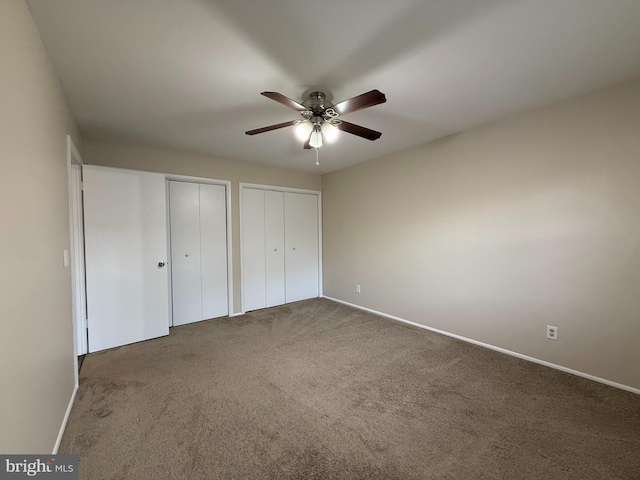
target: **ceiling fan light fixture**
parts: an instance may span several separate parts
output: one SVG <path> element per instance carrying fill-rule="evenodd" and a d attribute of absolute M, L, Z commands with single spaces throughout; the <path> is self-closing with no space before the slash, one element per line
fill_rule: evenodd
<path fill-rule="evenodd" d="M 254 135 L 293 126 L 294 134 L 303 144 L 303 149 L 316 149 L 316 164 L 318 164 L 318 149 L 323 146 L 323 142 L 332 143 L 340 136 L 342 131 L 371 141 L 379 139 L 382 133 L 361 126 L 344 121 L 340 117 L 345 114 L 387 102 L 384 94 L 377 90 L 373 90 L 335 104 L 327 101 L 324 92 L 313 92 L 309 94 L 307 99 L 300 103 L 289 98 L 277 92 L 267 91 L 261 92 L 262 95 L 298 112 L 303 118 L 246 131 L 245 135 Z"/>
<path fill-rule="evenodd" d="M 322 133 L 320 129 L 319 128 L 315 128 L 311 133 L 309 140 L 309 145 L 313 148 L 320 148 L 323 144 L 322 137 Z"/>
<path fill-rule="evenodd" d="M 308 121 L 301 121 L 295 125 L 294 130 L 295 136 L 301 141 L 305 142 L 309 139 L 309 135 L 310 135 L 313 129 L 313 125 Z"/>
<path fill-rule="evenodd" d="M 332 124 L 328 122 L 324 122 L 321 127 L 321 130 L 325 140 L 328 143 L 332 143 L 336 141 L 339 136 L 340 131 L 337 127 Z"/>

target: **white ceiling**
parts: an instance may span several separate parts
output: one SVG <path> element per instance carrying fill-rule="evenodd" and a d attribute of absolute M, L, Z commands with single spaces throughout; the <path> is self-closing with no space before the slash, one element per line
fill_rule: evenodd
<path fill-rule="evenodd" d="M 289 0 L 27 0 L 83 134 L 88 137 L 139 143 L 180 151 L 323 173 L 364 161 L 635 76 L 640 75 L 640 0 Z M 346 115 L 344 119 L 382 132 L 382 138 L 373 142 L 343 133 L 337 143 L 320 148 L 320 167 L 315 167 L 315 151 L 304 150 L 289 128 L 246 137 L 244 131 L 300 118 L 296 112 L 258 94 L 264 90 L 277 91 L 299 102 L 310 89 L 324 90 L 335 103 L 375 88 L 387 95 L 387 103 Z"/>

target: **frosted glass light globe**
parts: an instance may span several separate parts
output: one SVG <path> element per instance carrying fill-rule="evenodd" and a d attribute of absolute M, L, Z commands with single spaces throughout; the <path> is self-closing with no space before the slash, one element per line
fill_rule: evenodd
<path fill-rule="evenodd" d="M 320 130 L 314 130 L 311 134 L 309 143 L 312 148 L 317 148 L 321 147 L 323 143 L 322 140 L 322 134 Z"/>
<path fill-rule="evenodd" d="M 296 124 L 294 128 L 294 132 L 296 137 L 301 141 L 306 142 L 309 138 L 310 133 L 313 129 L 313 125 L 308 121 L 304 121 Z"/>
<path fill-rule="evenodd" d="M 340 130 L 332 124 L 324 122 L 321 127 L 322 132 L 327 143 L 332 143 L 336 141 L 339 136 Z"/>

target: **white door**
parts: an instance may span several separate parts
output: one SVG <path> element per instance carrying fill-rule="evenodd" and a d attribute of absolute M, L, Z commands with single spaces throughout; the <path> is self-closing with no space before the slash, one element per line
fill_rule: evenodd
<path fill-rule="evenodd" d="M 85 166 L 83 170 L 84 177 L 85 241 L 89 350 L 93 352 L 157 337 L 168 334 L 168 271 L 165 265 L 167 255 L 165 185 L 164 175 L 99 167 Z"/>
<path fill-rule="evenodd" d="M 265 191 L 265 240 L 266 250 L 265 254 L 266 284 L 266 307 L 270 307 L 283 304 L 285 303 L 285 254 L 284 225 L 285 221 L 284 216 L 284 193 L 275 191 Z"/>
<path fill-rule="evenodd" d="M 227 241 L 226 196 L 226 188 L 222 185 L 199 184 L 200 206 L 201 269 L 202 293 L 202 319 L 210 319 L 228 315 L 229 311 L 228 300 Z"/>
<path fill-rule="evenodd" d="M 226 205 L 226 186 L 170 181 L 169 185 L 170 195 L 170 226 L 171 244 L 173 325 L 175 326 L 227 315 L 228 311 Z"/>
<path fill-rule="evenodd" d="M 266 307 L 266 282 L 265 229 L 265 190 L 244 188 L 242 192 L 242 225 L 241 229 L 242 249 L 242 272 L 243 294 L 243 311 L 250 311 Z"/>
<path fill-rule="evenodd" d="M 318 230 L 318 195 L 285 192 L 284 196 L 285 218 L 285 256 L 286 302 L 288 303 L 309 298 L 319 297 L 319 253 Z"/>
<path fill-rule="evenodd" d="M 171 275 L 173 322 L 174 326 L 202 320 L 201 268 L 200 239 L 199 189 L 198 184 L 182 182 L 170 181 L 170 224 L 171 246 Z"/>

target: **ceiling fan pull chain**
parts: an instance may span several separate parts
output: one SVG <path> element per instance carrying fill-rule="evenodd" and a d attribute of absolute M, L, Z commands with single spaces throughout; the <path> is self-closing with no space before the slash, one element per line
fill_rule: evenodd
<path fill-rule="evenodd" d="M 316 163 L 315 163 L 318 167 L 319 165 L 319 148 L 316 148 Z"/>

